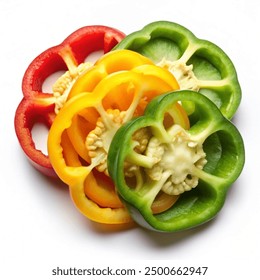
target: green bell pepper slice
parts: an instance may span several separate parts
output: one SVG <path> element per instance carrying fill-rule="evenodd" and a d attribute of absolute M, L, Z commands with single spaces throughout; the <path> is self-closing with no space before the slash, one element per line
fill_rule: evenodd
<path fill-rule="evenodd" d="M 180 85 L 180 89 L 198 91 L 212 100 L 220 109 L 223 115 L 230 119 L 233 117 L 241 101 L 241 90 L 237 75 L 236 70 L 231 60 L 223 50 L 211 42 L 197 38 L 191 31 L 180 25 L 172 22 L 164 21 L 160 21 L 150 23 L 140 30 L 132 33 L 125 37 L 114 49 L 129 49 L 140 53 L 149 58 L 155 63 L 167 69 L 173 73 Z"/>
<path fill-rule="evenodd" d="M 132 120 L 123 125 L 116 133 L 111 143 L 108 155 L 108 171 L 115 184 L 120 197 L 125 204 L 134 220 L 145 228 L 163 232 L 173 232 L 192 228 L 211 220 L 220 210 L 224 204 L 229 187 L 234 183 L 242 171 L 245 159 L 245 154 L 243 140 L 237 128 L 224 116 L 213 102 L 199 92 L 186 90 L 171 92 L 155 98 L 149 103 L 143 115 Z M 188 116 L 190 121 L 190 128 L 185 129 L 175 122 L 174 118 L 176 106 L 186 101 L 194 103 L 195 107 L 194 112 Z M 153 214 L 151 206 L 155 199 L 162 191 L 170 195 L 178 195 L 179 197 L 176 203 L 164 212 L 157 214 Z"/>

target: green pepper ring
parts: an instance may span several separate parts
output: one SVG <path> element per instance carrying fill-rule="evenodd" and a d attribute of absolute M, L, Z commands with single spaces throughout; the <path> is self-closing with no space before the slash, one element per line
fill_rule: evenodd
<path fill-rule="evenodd" d="M 212 219 L 221 209 L 224 204 L 228 189 L 235 181 L 242 171 L 245 159 L 245 154 L 243 140 L 237 128 L 228 120 L 224 117 L 214 103 L 200 93 L 189 91 L 176 91 L 154 98 L 148 105 L 144 115 L 134 119 L 125 124 L 119 129 L 114 137 L 109 150 L 108 159 L 108 167 L 109 173 L 115 184 L 120 197 L 125 204 L 134 220 L 142 226 L 156 231 L 167 232 L 174 232 L 195 227 Z M 153 215 L 149 203 L 149 184 L 138 190 L 129 187 L 126 181 L 124 171 L 124 164 L 127 156 L 133 152 L 131 139 L 134 132 L 143 127 L 158 127 L 162 124 L 164 115 L 173 103 L 187 101 L 195 102 L 195 110 L 193 114 L 189 116 L 191 123 L 191 128 L 187 131 L 196 138 L 203 137 L 206 139 L 203 144 L 204 150 L 208 161 L 201 172 L 202 175 L 197 186 L 193 189 L 183 193 L 175 204 L 169 209 L 162 213 Z"/>
<path fill-rule="evenodd" d="M 157 21 L 146 25 L 143 29 L 134 32 L 126 36 L 114 49 L 129 49 L 140 53 L 149 58 L 155 63 L 163 67 L 169 63 L 174 63 L 174 67 L 170 66 L 170 70 L 174 75 L 180 84 L 180 89 L 186 90 L 186 89 L 199 91 L 213 101 L 220 109 L 223 115 L 230 119 L 233 117 L 241 101 L 241 90 L 237 75 L 236 70 L 231 60 L 223 50 L 211 42 L 197 38 L 191 31 L 176 23 L 165 21 Z M 184 84 L 182 86 L 182 80 L 184 80 Z"/>

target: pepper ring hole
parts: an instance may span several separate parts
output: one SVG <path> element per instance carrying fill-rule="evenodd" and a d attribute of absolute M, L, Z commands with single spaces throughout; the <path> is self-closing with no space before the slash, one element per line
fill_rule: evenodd
<path fill-rule="evenodd" d="M 104 51 L 102 50 L 97 50 L 99 51 L 95 51 L 91 53 L 85 58 L 84 62 L 90 62 L 95 63 L 100 57 L 104 55 Z"/>
<path fill-rule="evenodd" d="M 42 85 L 42 92 L 45 93 L 51 94 L 53 93 L 53 89 L 52 88 L 55 83 L 58 79 L 59 78 L 66 72 L 65 70 L 62 70 L 55 72 L 47 77 L 44 81 Z"/>
<path fill-rule="evenodd" d="M 34 141 L 35 147 L 36 149 L 41 151 L 44 155 L 48 155 L 47 146 L 47 142 L 49 130 L 47 126 L 43 123 L 42 122 L 38 122 L 33 125 L 31 132 L 33 141 Z"/>
<path fill-rule="evenodd" d="M 168 113 L 166 112 L 164 115 L 163 123 L 164 127 L 166 130 L 174 125 L 174 120 L 172 116 Z"/>

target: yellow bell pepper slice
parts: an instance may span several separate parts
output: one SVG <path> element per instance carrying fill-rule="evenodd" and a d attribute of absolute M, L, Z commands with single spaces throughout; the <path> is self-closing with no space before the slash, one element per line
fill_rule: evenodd
<path fill-rule="evenodd" d="M 179 87 L 174 77 L 166 70 L 151 64 L 134 66 L 131 70 L 122 70 L 112 73 L 110 69 L 116 70 L 115 66 L 108 66 L 109 74 L 102 78 L 95 86 L 92 91 L 85 91 L 84 79 L 89 80 L 88 73 L 94 74 L 90 70 L 80 77 L 80 83 L 74 82 L 75 89 L 80 85 L 77 91 L 73 93 L 58 114 L 50 130 L 48 140 L 48 153 L 53 167 L 58 175 L 70 188 L 71 197 L 79 211 L 92 220 L 100 223 L 111 224 L 121 224 L 133 222 L 116 194 L 112 181 L 107 175 L 106 164 L 106 158 L 110 143 L 115 133 L 120 126 L 134 116 L 142 114 L 146 106 L 152 98 L 168 91 L 178 89 Z M 121 61 L 122 65 L 128 64 Z"/>

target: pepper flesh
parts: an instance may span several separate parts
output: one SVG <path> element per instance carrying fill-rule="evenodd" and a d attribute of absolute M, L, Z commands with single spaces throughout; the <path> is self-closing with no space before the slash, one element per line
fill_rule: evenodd
<path fill-rule="evenodd" d="M 35 58 L 28 67 L 24 75 L 22 83 L 23 98 L 17 108 L 14 121 L 16 134 L 19 142 L 25 154 L 30 161 L 38 170 L 47 175 L 57 177 L 50 163 L 48 156 L 36 148 L 32 135 L 32 128 L 37 123 L 43 123 L 49 129 L 55 117 L 55 107 L 56 97 L 51 93 L 43 93 L 42 86 L 47 77 L 58 71 L 64 71 L 68 70 L 72 78 L 78 76 L 78 65 L 84 62 L 87 56 L 93 52 L 103 50 L 105 54 L 112 49 L 125 35 L 120 31 L 110 27 L 102 26 L 89 26 L 83 27 L 77 30 L 70 35 L 59 45 L 48 49 Z"/>
<path fill-rule="evenodd" d="M 233 124 L 224 117 L 214 103 L 199 93 L 192 91 L 176 91 L 153 99 L 146 108 L 144 115 L 130 121 L 118 130 L 110 146 L 108 157 L 108 171 L 115 183 L 116 189 L 135 221 L 146 228 L 158 231 L 174 232 L 195 227 L 212 219 L 220 210 L 224 204 L 228 189 L 237 179 L 243 168 L 245 158 L 243 141 L 239 132 Z M 178 105 L 186 101 L 195 103 L 195 109 L 193 114 L 189 115 L 191 125 L 188 130 L 177 122 L 165 122 L 165 117 L 169 114 L 173 115 Z M 162 192 L 169 194 L 180 194 L 178 200 L 170 209 L 158 214 L 153 214 L 151 206 L 157 195 Z M 144 128 L 149 130 L 146 148 L 140 153 L 135 149 L 136 143 L 133 135 Z M 159 152 L 150 147 L 154 141 L 159 142 L 165 148 Z M 135 168 L 134 176 L 130 177 L 126 171 L 132 164 Z M 186 189 L 186 180 L 194 180 L 197 181 Z M 161 164 L 156 172 L 155 169 L 157 164 Z"/>
<path fill-rule="evenodd" d="M 130 49 L 145 55 L 158 65 L 171 71 L 176 78 L 180 86 L 180 89 L 187 90 L 185 89 L 198 91 L 206 96 L 214 102 L 220 109 L 223 115 L 230 119 L 233 117 L 241 101 L 241 89 L 238 80 L 235 68 L 232 62 L 225 52 L 213 43 L 205 40 L 198 39 L 191 31 L 176 23 L 165 21 L 159 21 L 150 23 L 140 30 L 127 35 L 114 49 Z M 192 112 L 193 107 L 191 103 L 185 104 L 186 110 Z"/>
<path fill-rule="evenodd" d="M 115 192 L 113 183 L 106 173 L 106 163 L 108 150 L 113 137 L 120 126 L 130 120 L 135 116 L 142 114 L 146 106 L 155 96 L 160 95 L 168 91 L 178 89 L 178 84 L 173 75 L 138 54 L 126 50 L 109 53 L 91 69 L 82 75 L 74 84 L 67 101 L 55 119 L 49 133 L 48 142 L 48 151 L 52 165 L 60 178 L 69 186 L 72 199 L 79 211 L 92 220 L 100 223 L 119 224 L 128 223 L 132 221 L 128 213 Z M 93 78 L 97 74 L 96 83 L 88 84 L 89 75 Z M 119 65 L 113 64 L 113 72 L 108 61 L 118 60 Z M 162 196 L 161 201 L 171 201 Z M 130 57 L 125 61 L 117 58 Z M 65 146 L 63 143 L 65 137 Z"/>

